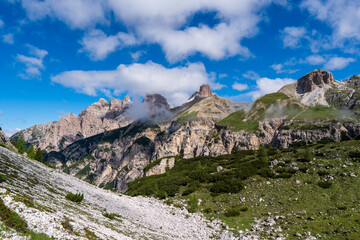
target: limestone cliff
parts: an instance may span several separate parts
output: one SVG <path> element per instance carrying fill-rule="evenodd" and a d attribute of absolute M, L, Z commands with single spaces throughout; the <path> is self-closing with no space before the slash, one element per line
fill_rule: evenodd
<path fill-rule="evenodd" d="M 13 140 L 17 140 L 20 135 L 23 135 L 25 140 L 29 144 L 33 144 L 35 148 L 40 148 L 46 151 L 58 151 L 64 148 L 70 144 L 81 139 L 85 138 L 110 130 L 125 126 L 132 122 L 132 120 L 127 113 L 131 102 L 129 97 L 125 97 L 124 100 L 121 100 L 113 98 L 108 102 L 104 99 L 100 99 L 98 102 L 94 103 L 81 112 L 78 117 L 77 115 L 71 113 L 57 121 L 33 126 L 17 133 L 10 138 Z"/>

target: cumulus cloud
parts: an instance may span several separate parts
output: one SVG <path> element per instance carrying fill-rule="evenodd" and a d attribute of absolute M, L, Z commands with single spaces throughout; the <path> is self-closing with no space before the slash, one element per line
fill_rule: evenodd
<path fill-rule="evenodd" d="M 324 68 L 328 70 L 339 70 L 344 68 L 348 66 L 348 64 L 355 61 L 356 60 L 352 58 L 336 57 L 332 57 L 324 64 Z"/>
<path fill-rule="evenodd" d="M 105 71 L 68 71 L 52 77 L 51 80 L 64 86 L 75 89 L 78 92 L 93 96 L 97 95 L 100 91 L 111 91 L 115 96 L 125 92 L 137 96 L 143 96 L 150 93 L 158 93 L 166 97 L 171 104 L 175 105 L 180 104 L 186 100 L 192 93 L 198 89 L 200 85 L 206 83 L 210 84 L 214 88 L 222 87 L 209 77 L 203 63 L 193 63 L 183 67 L 165 68 L 164 66 L 151 62 L 143 64 L 136 63 L 128 65 L 119 65 L 115 70 Z"/>
<path fill-rule="evenodd" d="M 243 91 L 248 89 L 249 88 L 247 84 L 244 84 L 238 83 L 237 82 L 233 84 L 232 87 L 234 89 L 239 91 Z"/>
<path fill-rule="evenodd" d="M 62 1 L 54 0 L 22 0 L 22 7 L 25 9 L 30 20 L 38 20 L 49 16 L 49 17 L 58 19 L 64 22 L 72 28 L 78 28 L 83 29 L 91 26 L 95 26 L 96 23 L 106 23 L 107 21 L 105 15 L 106 14 L 105 10 L 106 6 L 105 5 L 106 1 L 98 0 L 60 0 Z"/>
<path fill-rule="evenodd" d="M 306 34 L 306 29 L 303 27 L 287 27 L 282 30 L 281 31 L 282 38 L 283 42 L 283 46 L 286 47 L 293 48 L 297 48 L 301 46 L 301 40 Z"/>
<path fill-rule="evenodd" d="M 291 74 L 296 72 L 300 70 L 298 69 L 285 69 L 285 68 L 284 64 L 275 64 L 271 65 L 271 68 L 275 70 L 277 74 L 278 73 L 287 73 Z M 293 65 L 292 63 L 290 64 L 285 64 L 288 65 Z"/>
<path fill-rule="evenodd" d="M 252 80 L 256 80 L 260 78 L 260 77 L 256 72 L 249 70 L 251 71 L 248 71 L 241 75 L 244 76 L 242 77 Z"/>
<path fill-rule="evenodd" d="M 12 45 L 14 44 L 14 34 L 10 33 L 8 34 L 2 35 L 2 42 Z"/>
<path fill-rule="evenodd" d="M 314 54 L 316 55 L 311 55 L 295 63 L 296 64 L 303 64 L 318 65 L 322 65 L 322 67 L 328 70 L 339 70 L 344 68 L 348 66 L 350 63 L 355 61 L 355 59 L 354 58 L 350 58 L 340 57 L 332 55 L 320 55 Z"/>
<path fill-rule="evenodd" d="M 251 96 L 252 100 L 255 100 L 261 96 L 267 94 L 271 93 L 276 92 L 281 89 L 285 85 L 294 83 L 296 81 L 295 79 L 287 78 L 279 78 L 273 79 L 267 78 L 263 77 L 265 78 L 261 78 L 256 81 L 256 90 L 250 92 L 246 94 L 250 96 Z"/>
<path fill-rule="evenodd" d="M 151 43 L 160 44 L 169 62 L 176 62 L 196 53 L 200 53 L 212 59 L 221 59 L 231 56 L 238 55 L 250 58 L 251 54 L 247 48 L 241 45 L 241 40 L 254 36 L 258 31 L 257 25 L 263 18 L 262 10 L 272 3 L 285 5 L 287 1 L 271 0 L 230 0 L 226 1 L 218 0 L 209 1 L 205 0 L 174 0 L 170 1 L 164 0 L 155 0 L 149 4 L 148 0 L 64 0 L 60 1 L 54 0 L 22 0 L 22 5 L 25 9 L 30 20 L 37 20 L 48 16 L 63 21 L 73 28 L 85 28 L 94 27 L 97 23 L 104 24 L 112 21 L 109 16 L 114 16 L 114 20 L 128 27 L 128 31 L 134 32 L 137 39 L 143 43 Z M 111 44 L 107 47 L 96 44 L 101 50 L 97 51 L 98 47 L 89 47 L 89 51 L 101 59 L 105 57 L 110 52 L 116 50 L 117 40 L 116 36 L 105 37 Z M 209 12 L 215 13 L 215 19 L 218 23 L 213 26 L 209 26 L 204 23 L 200 23 L 193 26 L 189 25 L 195 13 L 207 13 Z"/>
<path fill-rule="evenodd" d="M 123 33 L 119 33 L 115 35 L 111 36 L 107 36 L 103 31 L 97 29 L 93 29 L 85 35 L 81 41 L 82 49 L 79 51 L 87 52 L 92 60 L 96 61 L 105 59 L 109 54 L 122 47 L 127 46 L 133 45 L 137 43 L 137 41 L 135 37 L 129 34 Z"/>
<path fill-rule="evenodd" d="M 319 55 L 311 55 L 307 57 L 306 58 L 306 59 L 300 62 L 307 63 L 313 65 L 319 65 L 325 63 L 325 61 L 326 61 L 324 57 Z"/>
<path fill-rule="evenodd" d="M 332 38 L 332 44 L 335 45 L 343 44 L 345 40 L 353 39 L 360 40 L 360 1 L 346 0 L 303 0 L 301 7 L 308 10 L 315 18 L 329 25 L 333 29 Z"/>
<path fill-rule="evenodd" d="M 21 54 L 17 54 L 16 58 L 17 62 L 22 63 L 25 67 L 25 69 L 18 75 L 21 77 L 25 79 L 35 78 L 39 78 L 41 76 L 41 72 L 45 67 L 43 63 L 43 59 L 48 53 L 46 50 L 38 48 L 29 44 L 26 46 L 28 47 L 30 56 L 26 56 Z"/>

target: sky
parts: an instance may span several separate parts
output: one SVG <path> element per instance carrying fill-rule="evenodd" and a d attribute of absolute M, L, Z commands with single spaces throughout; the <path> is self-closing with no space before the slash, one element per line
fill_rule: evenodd
<path fill-rule="evenodd" d="M 8 136 L 19 130 L 38 124 L 55 121 L 69 113 L 79 114 L 83 109 L 102 98 L 109 99 L 113 97 L 123 99 L 127 94 L 133 98 L 140 98 L 146 94 L 159 93 L 166 97 L 169 103 L 176 106 L 184 102 L 203 84 L 209 84 L 216 94 L 236 102 L 251 102 L 262 95 L 279 90 L 282 86 L 292 83 L 310 71 L 321 68 L 332 72 L 336 80 L 344 80 L 360 72 L 358 60 L 360 43 L 360 1 L 354 0 L 188 0 L 0 0 L 0 126 Z"/>

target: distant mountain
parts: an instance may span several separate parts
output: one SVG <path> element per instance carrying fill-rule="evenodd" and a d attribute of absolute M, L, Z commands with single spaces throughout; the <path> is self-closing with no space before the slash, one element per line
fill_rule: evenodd
<path fill-rule="evenodd" d="M 216 156 L 248 149 L 258 149 L 260 145 L 269 145 L 286 148 L 290 146 L 329 141 L 340 141 L 346 139 L 357 139 L 360 135 L 359 111 L 360 101 L 359 91 L 360 81 L 360 76 L 356 75 L 348 80 L 341 82 L 334 80 L 331 73 L 320 69 L 307 74 L 295 83 L 285 86 L 279 92 L 262 96 L 250 105 L 245 103 L 235 103 L 213 94 L 209 86 L 205 85 L 201 86 L 199 91 L 195 92 L 189 100 L 180 106 L 172 108 L 168 105 L 166 99 L 156 93 L 144 98 L 147 102 L 153 104 L 149 116 L 132 122 L 124 127 L 111 130 L 99 130 L 99 134 L 95 135 L 96 131 L 88 133 L 89 137 L 83 137 L 69 141 L 66 147 L 59 147 L 60 151 L 49 152 L 46 157 L 47 161 L 55 164 L 64 171 L 101 187 L 123 191 L 127 189 L 128 183 L 139 177 L 163 173 L 168 169 L 174 166 L 177 156 L 188 158 L 199 156 Z M 97 125 L 102 125 L 105 119 L 101 118 Z M 127 112 L 132 110 L 129 103 L 129 109 L 122 116 L 127 116 Z M 85 118 L 88 124 L 93 123 Z"/>

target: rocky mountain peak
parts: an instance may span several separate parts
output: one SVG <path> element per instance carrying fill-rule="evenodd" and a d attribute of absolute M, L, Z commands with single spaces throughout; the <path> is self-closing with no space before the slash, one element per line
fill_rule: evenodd
<path fill-rule="evenodd" d="M 205 98 L 213 95 L 212 91 L 209 85 L 207 84 L 203 84 L 202 86 L 201 84 L 199 91 L 197 91 L 188 99 L 191 100 L 192 100 L 196 98 Z"/>
<path fill-rule="evenodd" d="M 168 103 L 166 98 L 159 94 L 148 94 L 144 97 L 143 102 L 145 103 L 149 106 L 150 112 L 154 112 L 156 108 L 157 109 L 169 109 L 170 107 L 170 105 Z"/>
<path fill-rule="evenodd" d="M 200 90 L 199 92 L 201 97 L 208 97 L 213 95 L 212 91 L 209 85 L 208 84 L 204 84 L 200 86 Z"/>
<path fill-rule="evenodd" d="M 296 88 L 297 93 L 301 94 L 313 91 L 315 88 L 322 87 L 326 85 L 330 85 L 334 83 L 334 79 L 332 73 L 321 69 L 317 69 L 313 71 L 300 78 L 297 82 L 298 83 L 297 90 Z"/>
<path fill-rule="evenodd" d="M 128 95 L 124 97 L 123 102 L 130 102 L 131 100 L 129 96 Z"/>
<path fill-rule="evenodd" d="M 109 101 L 108 103 L 105 99 L 101 98 L 100 98 L 98 102 L 100 105 L 105 106 L 109 105 Z"/>

